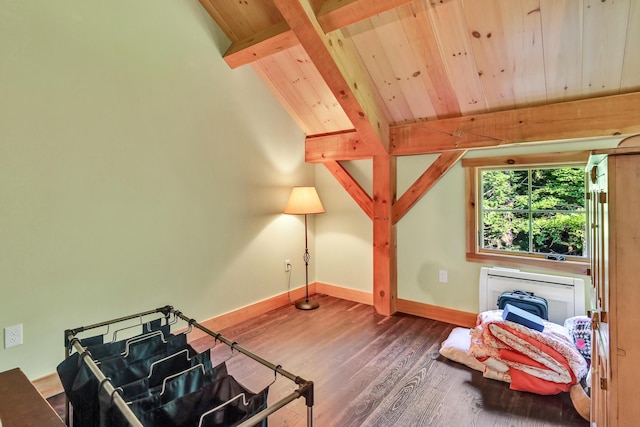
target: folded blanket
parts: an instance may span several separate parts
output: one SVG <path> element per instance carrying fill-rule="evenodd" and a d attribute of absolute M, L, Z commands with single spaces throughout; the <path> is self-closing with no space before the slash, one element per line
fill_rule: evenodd
<path fill-rule="evenodd" d="M 502 319 L 502 310 L 491 310 L 479 314 L 476 327 L 471 330 L 472 337 L 469 353 L 486 365 L 484 376 L 509 382 L 512 389 L 533 392 L 539 394 L 556 394 L 563 391 L 567 391 L 587 373 L 587 364 L 576 348 L 572 339 L 565 328 L 559 325 L 545 321 L 543 331 L 539 332 L 522 325 Z"/>

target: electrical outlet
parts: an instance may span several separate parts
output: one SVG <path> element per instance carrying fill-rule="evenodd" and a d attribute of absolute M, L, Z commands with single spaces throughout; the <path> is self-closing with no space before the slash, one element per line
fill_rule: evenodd
<path fill-rule="evenodd" d="M 448 274 L 447 270 L 439 270 L 439 282 L 442 283 L 447 283 L 448 281 Z"/>
<path fill-rule="evenodd" d="M 291 260 L 285 260 L 284 262 L 285 272 L 289 272 L 290 271 L 292 267 Z"/>
<path fill-rule="evenodd" d="M 6 327 L 4 330 L 4 335 L 5 349 L 17 346 L 23 344 L 23 324 Z"/>

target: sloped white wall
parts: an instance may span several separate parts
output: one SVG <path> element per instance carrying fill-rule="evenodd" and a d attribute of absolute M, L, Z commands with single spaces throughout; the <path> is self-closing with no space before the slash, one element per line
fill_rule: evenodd
<path fill-rule="evenodd" d="M 192 317 L 203 320 L 288 290 L 282 260 L 294 260 L 292 286 L 304 284 L 304 272 L 297 260 L 304 250 L 302 219 L 282 214 L 292 185 L 313 185 L 314 166 L 304 164 L 303 134 L 249 66 L 232 71 L 221 58 L 230 43 L 196 0 L 113 0 L 103 2 L 67 1 L 0 1 L 0 279 L 0 328 L 24 324 L 24 345 L 6 350 L 0 344 L 0 371 L 20 366 L 31 379 L 53 372 L 63 356 L 63 330 L 170 304 Z"/>

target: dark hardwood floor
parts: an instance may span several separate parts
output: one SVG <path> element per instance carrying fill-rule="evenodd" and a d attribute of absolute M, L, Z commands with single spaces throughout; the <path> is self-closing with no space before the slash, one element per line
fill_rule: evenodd
<path fill-rule="evenodd" d="M 438 354 L 439 346 L 454 326 L 440 322 L 402 314 L 387 317 L 376 314 L 373 307 L 317 294 L 320 308 L 312 311 L 301 311 L 292 306 L 283 307 L 219 332 L 247 349 L 297 375 L 314 382 L 315 390 L 314 420 L 316 426 L 403 426 L 588 426 L 573 407 L 568 393 L 552 396 L 544 396 L 510 390 L 508 384 L 483 378 L 481 373 L 446 359 Z M 237 352 L 233 356 L 226 345 L 219 344 L 211 350 L 214 363 L 225 360 L 230 372 L 249 389 L 258 391 L 274 379 L 273 372 Z M 298 399 L 269 417 L 269 426 L 306 426 L 306 407 L 303 399 Z M 274 403 L 297 387 L 290 381 L 281 377 L 270 387 L 269 402 Z M 200 351 L 213 346 L 213 339 L 203 337 L 192 344 Z M 61 411 L 60 398 L 52 398 L 52 405 Z"/>

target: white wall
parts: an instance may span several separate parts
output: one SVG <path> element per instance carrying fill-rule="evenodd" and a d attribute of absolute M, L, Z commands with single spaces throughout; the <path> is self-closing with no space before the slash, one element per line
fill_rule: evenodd
<path fill-rule="evenodd" d="M 283 269 L 283 259 L 294 260 L 293 286 L 304 283 L 304 271 L 300 267 L 304 244 L 302 219 L 281 214 L 292 186 L 314 184 L 314 166 L 304 165 L 303 134 L 249 66 L 232 71 L 221 58 L 229 42 L 196 0 L 0 1 L 0 328 L 24 324 L 24 345 L 6 350 L 0 344 L 0 371 L 20 366 L 31 379 L 51 373 L 63 356 L 63 330 L 170 304 L 200 321 L 287 291 L 287 277 Z"/>
<path fill-rule="evenodd" d="M 459 161 L 397 224 L 398 298 L 470 312 L 477 312 L 479 303 L 478 288 L 479 272 L 483 264 L 467 262 L 465 254 L 465 173 Z M 325 203 L 326 214 L 316 218 L 316 249 L 318 253 L 317 280 L 372 293 L 372 223 L 327 170 L 319 166 L 316 173 L 318 190 Z M 525 153 L 548 152 L 591 149 L 615 146 L 621 138 L 601 139 L 475 151 L 467 153 L 466 157 L 484 157 Z M 428 167 L 436 157 L 431 155 L 402 157 L 398 158 L 398 198 Z M 347 168 L 371 195 L 372 177 L 371 162 L 349 162 Z M 438 272 L 441 268 L 448 271 L 448 284 L 441 284 L 438 280 Z"/>
<path fill-rule="evenodd" d="M 326 213 L 316 217 L 316 280 L 321 282 L 372 293 L 373 273 L 372 222 L 324 166 L 318 164 L 316 171 L 316 185 Z M 372 162 L 368 160 L 345 162 L 342 164 L 370 196 L 372 193 Z"/>

